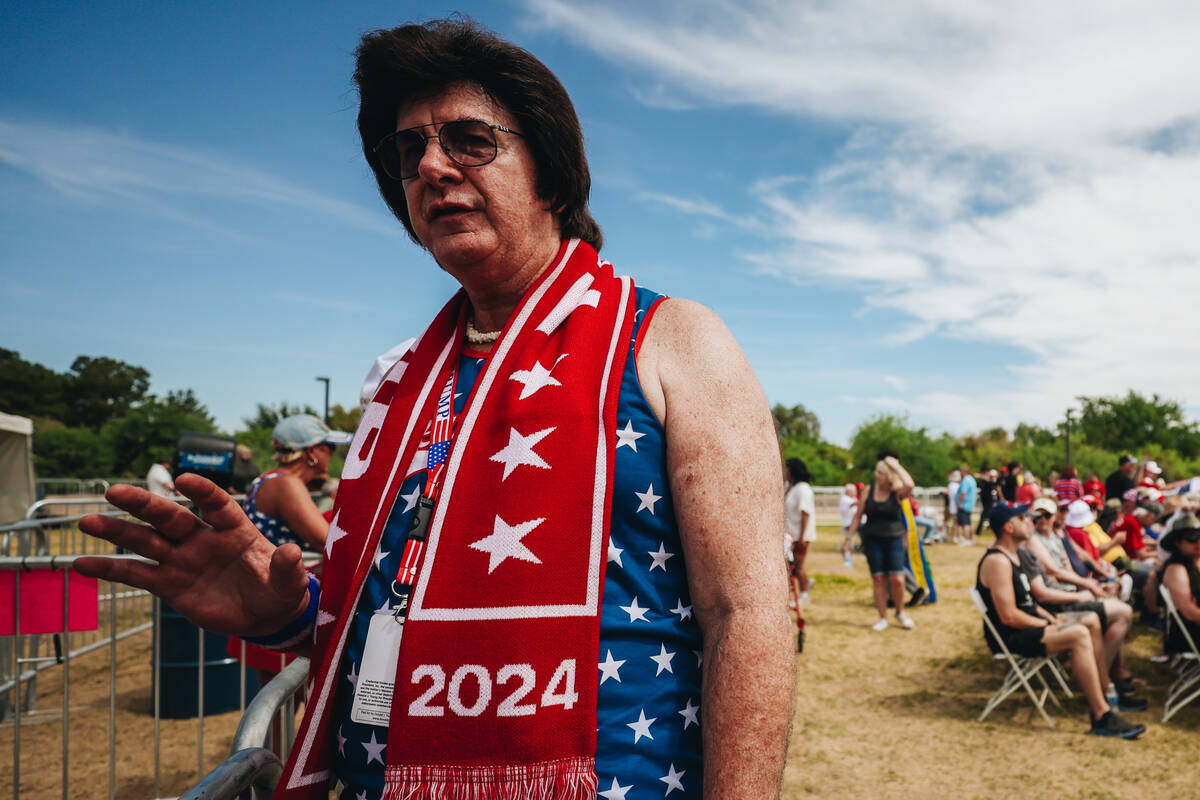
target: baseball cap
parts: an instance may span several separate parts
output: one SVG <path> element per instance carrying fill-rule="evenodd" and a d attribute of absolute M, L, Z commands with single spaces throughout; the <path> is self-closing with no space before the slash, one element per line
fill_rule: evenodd
<path fill-rule="evenodd" d="M 272 438 L 278 447 L 288 450 L 298 450 L 324 442 L 335 445 L 348 444 L 352 438 L 351 434 L 341 431 L 332 430 L 321 420 L 315 416 L 307 414 L 286 417 L 276 425 L 272 433 Z"/>
<path fill-rule="evenodd" d="M 1008 521 L 1014 517 L 1025 515 L 1029 510 L 1029 505 L 1025 504 L 1014 506 L 1010 506 L 1006 503 L 998 503 L 993 506 L 988 515 L 988 524 L 998 536 L 1001 532 L 1003 527 Z"/>
<path fill-rule="evenodd" d="M 1119 457 L 1119 465 L 1123 466 L 1124 465 L 1135 462 L 1135 459 L 1130 455 L 1126 454 Z"/>
<path fill-rule="evenodd" d="M 1100 506 L 1101 504 L 1098 498 L 1092 494 L 1084 494 L 1081 498 L 1089 507 L 1096 508 Z"/>
<path fill-rule="evenodd" d="M 1030 512 L 1043 512 L 1052 515 L 1056 514 L 1057 508 L 1054 500 L 1048 497 L 1039 497 L 1033 501 L 1030 507 Z"/>
<path fill-rule="evenodd" d="M 1155 461 L 1147 461 L 1145 467 L 1146 471 L 1151 472 L 1157 475 L 1162 473 L 1162 470 L 1159 466 Z"/>
<path fill-rule="evenodd" d="M 1131 488 L 1125 492 L 1122 496 L 1124 500 L 1131 501 L 1137 501 L 1139 498 L 1139 493 L 1137 488 Z"/>

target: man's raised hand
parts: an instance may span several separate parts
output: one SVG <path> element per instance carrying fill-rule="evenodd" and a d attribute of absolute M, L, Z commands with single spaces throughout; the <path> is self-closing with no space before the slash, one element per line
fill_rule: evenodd
<path fill-rule="evenodd" d="M 148 524 L 141 524 L 95 514 L 84 516 L 78 525 L 83 532 L 155 561 L 157 565 L 103 557 L 79 557 L 73 566 L 81 574 L 120 582 L 151 591 L 198 626 L 217 633 L 256 636 L 273 633 L 301 615 L 308 603 L 308 583 L 299 548 L 292 543 L 276 549 L 258 530 L 232 498 L 212 482 L 194 474 L 182 474 L 176 480 L 176 490 L 193 501 L 203 520 L 178 504 L 132 486 L 116 485 L 105 494 L 110 503 Z"/>

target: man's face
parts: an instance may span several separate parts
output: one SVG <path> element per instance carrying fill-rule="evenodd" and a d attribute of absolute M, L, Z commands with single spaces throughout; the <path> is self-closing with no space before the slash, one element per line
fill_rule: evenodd
<path fill-rule="evenodd" d="M 1120 466 L 1120 470 L 1124 472 L 1127 475 L 1131 475 L 1134 471 L 1136 465 L 1132 462 L 1128 462 Z"/>
<path fill-rule="evenodd" d="M 1013 538 L 1018 542 L 1023 542 L 1028 540 L 1033 530 L 1032 524 L 1028 516 L 1021 515 L 1011 518 L 1008 524 L 1010 528 Z"/>
<path fill-rule="evenodd" d="M 489 268 L 523 266 L 533 258 L 540 258 L 549 241 L 552 252 L 558 248 L 558 227 L 547 201 L 537 196 L 535 163 L 521 135 L 496 131 L 497 153 L 494 160 L 481 166 L 464 167 L 451 160 L 435 139 L 429 139 L 416 176 L 404 181 L 404 189 L 412 226 L 420 242 L 431 252 L 439 264 L 459 280 L 486 264 Z M 511 114 L 474 85 L 455 85 L 433 97 L 415 102 L 398 110 L 396 129 L 401 130 L 456 120 L 471 119 L 516 130 L 517 126 Z M 482 277 L 501 284 L 509 275 L 499 273 Z M 439 128 L 433 126 L 420 129 L 430 137 Z"/>

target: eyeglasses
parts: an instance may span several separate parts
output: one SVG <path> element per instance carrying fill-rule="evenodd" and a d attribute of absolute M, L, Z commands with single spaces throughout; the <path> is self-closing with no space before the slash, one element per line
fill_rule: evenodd
<path fill-rule="evenodd" d="M 495 131 L 524 136 L 520 132 L 477 120 L 464 119 L 423 125 L 394 132 L 382 138 L 373 149 L 385 174 L 395 180 L 409 180 L 417 175 L 419 165 L 430 139 L 438 139 L 442 151 L 456 164 L 466 167 L 478 167 L 492 162 L 497 156 L 498 148 Z M 430 136 L 422 133 L 420 129 L 434 127 L 437 132 Z"/>

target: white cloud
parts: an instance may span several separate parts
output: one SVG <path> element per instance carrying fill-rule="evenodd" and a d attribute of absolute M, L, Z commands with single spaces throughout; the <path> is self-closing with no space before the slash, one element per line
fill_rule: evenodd
<path fill-rule="evenodd" d="M 266 207 L 292 208 L 337 223 L 395 236 L 399 230 L 393 221 L 363 207 L 313 191 L 218 154 L 151 141 L 131 135 L 82 126 L 63 126 L 0 118 L 0 162 L 36 178 L 76 201 L 138 210 L 233 235 L 240 235 L 223 227 L 229 223 L 215 221 L 207 212 L 194 210 L 193 199 L 214 198 Z"/>
<path fill-rule="evenodd" d="M 748 261 L 758 270 L 790 281 L 858 288 L 868 309 L 894 309 L 911 317 L 893 339 L 899 343 L 927 336 L 1016 345 L 1025 355 L 999 367 L 994 394 L 983 398 L 936 392 L 889 403 L 953 430 L 1056 420 L 1077 394 L 1156 392 L 1187 402 L 1196 394 L 1190 366 L 1200 360 L 1196 299 L 1200 297 L 1200 248 L 1195 209 L 1200 208 L 1200 81 L 1200 5 L 1189 2 L 1018 2 L 988 5 L 939 0 L 891 4 L 853 0 L 831 3 L 720 2 L 664 6 L 531 0 L 527 3 L 546 23 L 604 56 L 648 74 L 660 106 L 672 86 L 682 104 L 756 106 L 773 113 L 832 121 L 852 131 L 844 147 L 810 179 L 766 175 L 751 189 L 764 235 Z M 732 216 L 698 197 L 672 206 L 714 221 Z"/>

